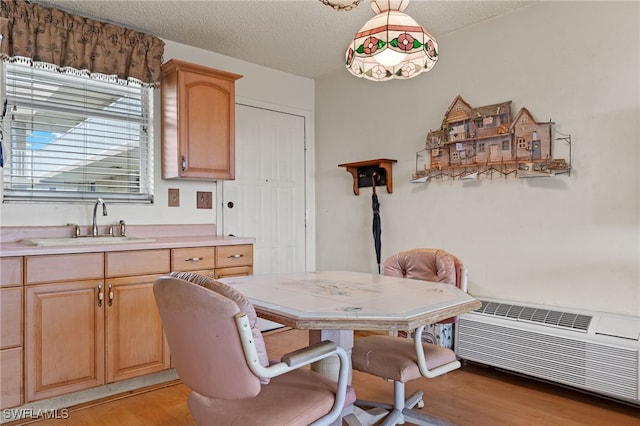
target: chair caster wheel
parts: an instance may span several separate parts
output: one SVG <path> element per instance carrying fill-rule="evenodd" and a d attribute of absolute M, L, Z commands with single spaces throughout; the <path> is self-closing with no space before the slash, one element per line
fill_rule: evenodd
<path fill-rule="evenodd" d="M 417 405 L 416 403 L 417 408 L 421 409 L 425 406 L 424 401 L 425 400 L 420 399 L 417 403 Z"/>

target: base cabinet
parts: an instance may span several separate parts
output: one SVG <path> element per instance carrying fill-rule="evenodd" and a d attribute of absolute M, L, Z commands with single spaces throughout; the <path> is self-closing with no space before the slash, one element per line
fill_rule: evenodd
<path fill-rule="evenodd" d="M 86 389 L 159 371 L 169 368 L 169 353 L 152 290 L 153 281 L 158 275 L 169 272 L 169 249 L 122 252 L 42 256 L 27 257 L 25 357 L 26 361 L 26 401 L 29 402 Z M 82 275 L 100 278 L 80 280 Z M 59 280 L 63 282 L 45 282 Z"/>
<path fill-rule="evenodd" d="M 106 321 L 107 382 L 110 383 L 160 371 L 170 368 L 169 348 L 163 333 L 162 324 L 153 293 L 153 283 L 157 276 L 170 272 L 170 249 L 144 250 L 105 253 Z"/>
<path fill-rule="evenodd" d="M 44 255 L 9 258 L 0 258 L 0 320 L 0 408 L 5 409 L 40 400 L 83 390 L 164 370 L 170 368 L 170 354 L 153 294 L 153 284 L 156 278 L 173 270 L 196 270 L 209 276 L 216 277 L 252 274 L 253 244 L 221 247 L 203 247 Z"/>

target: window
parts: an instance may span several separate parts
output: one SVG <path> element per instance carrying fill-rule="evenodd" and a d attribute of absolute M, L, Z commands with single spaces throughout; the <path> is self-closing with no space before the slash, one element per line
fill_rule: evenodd
<path fill-rule="evenodd" d="M 526 138 L 519 137 L 518 140 L 518 148 L 521 149 L 527 149 L 527 143 L 525 139 Z"/>
<path fill-rule="evenodd" d="M 502 150 L 505 151 L 509 151 L 510 149 L 510 144 L 508 139 L 506 139 L 502 141 Z"/>
<path fill-rule="evenodd" d="M 4 178 L 4 201 L 60 201 L 69 202 L 100 198 L 117 202 L 152 203 L 152 123 L 153 89 L 132 85 L 127 85 L 15 63 L 5 63 L 3 80 Z"/>

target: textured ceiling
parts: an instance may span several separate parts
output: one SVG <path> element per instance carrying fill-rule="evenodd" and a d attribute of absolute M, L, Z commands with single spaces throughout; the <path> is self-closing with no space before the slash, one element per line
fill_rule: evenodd
<path fill-rule="evenodd" d="M 344 53 L 351 38 L 373 14 L 368 0 L 363 0 L 359 6 L 349 11 L 337 11 L 316 0 L 279 1 L 269 0 L 207 0 L 203 1 L 183 0 L 174 1 L 154 0 L 120 1 L 106 0 L 34 0 L 44 6 L 53 7 L 87 17 L 118 24 L 169 40 L 189 45 L 305 77 L 315 78 L 344 67 Z M 434 36 L 438 37 L 527 5 L 531 1 L 447 1 L 413 0 L 405 11 Z"/>

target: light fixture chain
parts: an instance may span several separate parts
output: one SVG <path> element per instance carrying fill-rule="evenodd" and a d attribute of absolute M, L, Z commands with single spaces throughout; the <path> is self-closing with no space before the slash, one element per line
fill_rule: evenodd
<path fill-rule="evenodd" d="M 355 0 L 353 1 L 349 4 L 345 4 L 345 5 L 333 3 L 329 0 L 318 0 L 321 2 L 325 5 L 332 7 L 334 10 L 341 11 L 349 11 L 355 8 L 356 7 L 360 4 L 362 0 Z"/>

